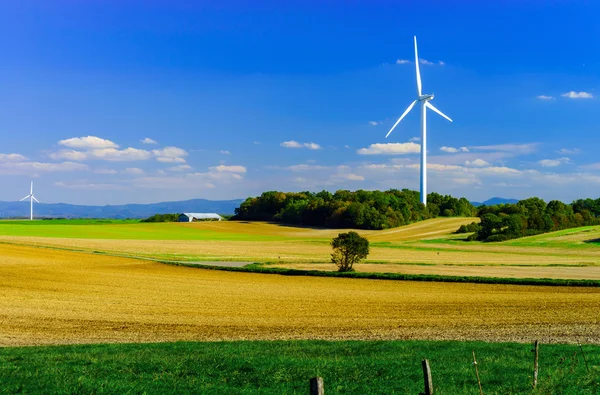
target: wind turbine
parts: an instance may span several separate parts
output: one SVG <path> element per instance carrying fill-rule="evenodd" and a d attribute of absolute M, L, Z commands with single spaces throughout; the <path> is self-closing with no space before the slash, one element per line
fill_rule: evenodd
<path fill-rule="evenodd" d="M 30 220 L 33 220 L 33 203 L 34 199 L 37 203 L 40 203 L 35 197 L 33 194 L 33 180 L 31 183 L 30 190 L 30 194 L 19 200 L 22 201 L 23 201 L 27 199 L 30 199 Z"/>
<path fill-rule="evenodd" d="M 420 193 L 421 201 L 425 206 L 427 202 L 427 172 L 426 168 L 427 164 L 426 155 L 427 150 L 426 141 L 426 109 L 428 108 L 434 111 L 451 122 L 453 121 L 430 103 L 430 101 L 434 98 L 434 94 L 422 94 L 422 87 L 419 66 L 419 60 L 417 48 L 417 39 L 414 35 L 415 58 L 417 90 L 417 99 L 412 102 L 392 127 L 386 136 L 386 139 L 400 122 L 411 110 L 418 101 L 421 105 L 421 153 L 420 176 Z"/>

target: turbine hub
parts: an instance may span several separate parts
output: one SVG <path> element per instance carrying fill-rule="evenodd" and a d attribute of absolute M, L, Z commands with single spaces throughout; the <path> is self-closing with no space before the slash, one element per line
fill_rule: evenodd
<path fill-rule="evenodd" d="M 434 97 L 434 95 L 432 94 L 423 94 L 418 97 L 418 101 L 429 101 L 433 99 Z"/>

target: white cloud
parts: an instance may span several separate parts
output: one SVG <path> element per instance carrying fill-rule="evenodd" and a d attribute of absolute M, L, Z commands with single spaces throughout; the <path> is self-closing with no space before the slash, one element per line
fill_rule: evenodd
<path fill-rule="evenodd" d="M 441 151 L 449 153 L 465 152 L 469 152 L 469 149 L 466 147 L 454 148 L 456 147 L 448 147 L 444 146 L 440 148 Z"/>
<path fill-rule="evenodd" d="M 229 155 L 230 153 L 230 151 L 226 150 L 221 150 L 218 152 L 225 155 Z"/>
<path fill-rule="evenodd" d="M 257 141 L 254 141 L 253 144 L 257 145 L 261 145 L 261 142 Z"/>
<path fill-rule="evenodd" d="M 87 149 L 117 148 L 120 147 L 115 143 L 109 140 L 104 139 L 94 136 L 88 136 L 86 137 L 78 137 L 62 140 L 57 143 L 70 148 Z"/>
<path fill-rule="evenodd" d="M 557 153 L 564 155 L 573 155 L 580 154 L 582 151 L 580 149 L 576 148 L 572 149 L 563 148 L 557 151 Z"/>
<path fill-rule="evenodd" d="M 300 143 L 294 140 L 289 140 L 291 141 L 285 141 L 280 144 L 281 147 L 290 148 L 307 148 L 312 150 L 316 150 L 321 149 L 321 145 L 312 142 L 306 143 Z"/>
<path fill-rule="evenodd" d="M 27 159 L 26 157 L 20 154 L 10 153 L 12 154 L 0 154 L 0 162 L 17 162 L 26 161 Z"/>
<path fill-rule="evenodd" d="M 86 181 L 80 182 L 71 183 L 67 183 L 60 181 L 54 183 L 54 185 L 59 187 L 71 189 L 78 189 L 95 190 L 118 189 L 124 189 L 123 185 L 114 184 L 106 183 L 91 183 Z"/>
<path fill-rule="evenodd" d="M 131 148 L 132 147 L 121 150 L 113 148 L 95 149 L 88 152 L 88 158 L 93 159 L 103 160 L 110 161 L 131 161 L 146 160 L 150 158 L 152 154 L 148 151 L 139 149 Z"/>
<path fill-rule="evenodd" d="M 187 156 L 188 154 L 186 151 L 180 148 L 172 146 L 169 146 L 162 149 L 152 150 L 152 154 L 157 157 L 178 158 Z"/>
<path fill-rule="evenodd" d="M 364 181 L 364 176 L 354 174 L 350 173 L 351 174 L 344 174 L 339 177 L 352 181 Z"/>
<path fill-rule="evenodd" d="M 240 173 L 246 173 L 247 171 L 246 167 L 237 165 L 230 166 L 224 165 L 218 165 L 220 166 L 210 167 L 210 170 L 218 172 Z"/>
<path fill-rule="evenodd" d="M 538 161 L 538 164 L 545 167 L 555 167 L 564 164 L 570 163 L 570 158 L 566 157 L 560 157 L 562 158 L 552 159 L 546 159 Z"/>
<path fill-rule="evenodd" d="M 156 189 L 171 189 L 175 188 L 196 190 L 199 189 L 212 189 L 216 187 L 214 183 L 210 182 L 208 173 L 188 173 L 190 174 L 178 175 L 172 174 L 168 176 L 141 177 L 133 179 L 132 182 L 133 186 L 137 188 Z"/>
<path fill-rule="evenodd" d="M 412 142 L 416 142 L 421 141 L 421 138 L 419 137 L 415 137 L 417 136 L 410 138 L 409 141 Z"/>
<path fill-rule="evenodd" d="M 0 174 L 28 174 L 40 172 L 60 172 L 83 171 L 88 170 L 88 166 L 83 164 L 72 162 L 50 163 L 27 161 L 25 162 L 12 162 L 0 163 Z"/>
<path fill-rule="evenodd" d="M 145 173 L 143 169 L 132 167 L 134 168 L 127 168 L 123 170 L 123 173 L 126 174 L 136 175 L 140 175 Z"/>
<path fill-rule="evenodd" d="M 163 157 L 157 157 L 157 161 L 164 163 L 184 163 L 187 161 L 183 158 L 179 158 Z"/>
<path fill-rule="evenodd" d="M 410 60 L 402 59 L 397 59 L 395 63 L 398 64 L 410 64 L 411 62 Z"/>
<path fill-rule="evenodd" d="M 382 124 L 382 122 L 380 121 L 369 121 L 369 125 L 374 126 L 376 126 Z"/>
<path fill-rule="evenodd" d="M 150 138 L 145 138 L 139 141 L 143 144 L 158 144 L 157 141 L 154 140 Z"/>
<path fill-rule="evenodd" d="M 116 170 L 112 169 L 98 169 L 94 170 L 94 173 L 99 174 L 116 174 L 117 172 Z"/>
<path fill-rule="evenodd" d="M 164 163 L 186 163 L 184 157 L 188 155 L 186 151 L 180 148 L 172 146 L 168 146 L 161 149 L 152 150 L 152 154 L 156 157 L 157 161 Z"/>
<path fill-rule="evenodd" d="M 88 155 L 86 153 L 78 151 L 72 150 L 61 150 L 57 152 L 50 153 L 49 156 L 51 159 L 58 160 L 63 159 L 73 161 L 82 161 L 86 159 L 87 159 Z"/>
<path fill-rule="evenodd" d="M 571 91 L 560 95 L 564 97 L 572 99 L 590 99 L 594 98 L 593 94 L 586 92 L 583 91 L 579 92 Z"/>
<path fill-rule="evenodd" d="M 596 170 L 600 169 L 600 162 L 596 162 L 598 163 L 594 163 L 580 166 L 579 167 L 583 169 Z"/>
<path fill-rule="evenodd" d="M 281 147 L 290 148 L 302 148 L 303 146 L 302 144 L 296 141 L 292 140 L 288 141 L 285 141 L 280 144 Z"/>
<path fill-rule="evenodd" d="M 445 62 L 441 61 L 436 61 L 438 62 L 431 61 L 421 58 L 419 58 L 419 63 L 423 65 L 431 65 L 438 64 L 436 65 L 444 66 L 445 64 Z"/>
<path fill-rule="evenodd" d="M 536 97 L 538 98 L 536 99 L 543 100 L 552 100 L 556 98 L 553 96 L 540 95 Z"/>
<path fill-rule="evenodd" d="M 480 159 L 476 159 L 472 161 L 467 160 L 465 163 L 466 166 L 481 167 L 486 167 L 491 165 L 490 163 L 484 160 Z"/>
<path fill-rule="evenodd" d="M 326 169 L 328 167 L 317 165 L 300 164 L 296 165 L 292 165 L 287 167 L 287 169 L 295 172 L 302 171 L 309 171 Z"/>
<path fill-rule="evenodd" d="M 190 170 L 191 168 L 191 166 L 184 164 L 185 165 L 180 165 L 172 167 L 171 167 L 167 170 L 179 172 L 184 171 Z"/>
<path fill-rule="evenodd" d="M 357 154 L 364 155 L 396 155 L 401 154 L 420 153 L 420 145 L 412 142 L 408 142 L 406 143 L 402 143 L 372 144 L 367 148 L 362 148 L 357 150 Z"/>
<path fill-rule="evenodd" d="M 528 143 L 526 144 L 501 144 L 497 145 L 477 146 L 470 147 L 470 149 L 480 150 L 487 151 L 494 151 L 507 152 L 515 155 L 520 154 L 527 154 L 532 153 L 536 151 L 539 144 L 537 143 Z"/>

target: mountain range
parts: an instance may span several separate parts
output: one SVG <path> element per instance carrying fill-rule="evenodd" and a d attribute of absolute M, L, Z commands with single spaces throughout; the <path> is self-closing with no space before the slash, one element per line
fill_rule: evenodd
<path fill-rule="evenodd" d="M 242 199 L 228 200 L 218 200 L 192 199 L 192 200 L 146 204 L 135 204 L 94 206 L 76 205 L 61 203 L 34 203 L 34 217 L 92 218 L 113 218 L 117 219 L 130 218 L 145 218 L 157 214 L 192 212 L 207 212 L 228 215 L 234 214 L 234 210 L 244 201 Z M 29 217 L 30 208 L 28 200 L 21 202 L 0 202 L 0 218 Z"/>
<path fill-rule="evenodd" d="M 505 198 L 497 197 L 493 197 L 483 202 L 472 202 L 470 203 L 477 207 L 483 205 L 490 206 L 500 204 L 504 204 L 508 203 L 510 204 L 514 204 L 518 203 L 518 199 Z"/>
<path fill-rule="evenodd" d="M 244 201 L 242 199 L 226 200 L 216 200 L 192 199 L 192 200 L 143 204 L 133 204 L 97 206 L 75 205 L 63 203 L 35 203 L 34 208 L 34 217 L 92 218 L 113 218 L 117 219 L 130 218 L 145 218 L 157 214 L 192 212 L 210 212 L 225 215 L 234 214 L 234 210 Z M 24 201 L 20 202 L 0 202 L 0 218 L 29 217 L 29 201 Z M 474 206 L 502 204 L 507 203 L 517 203 L 518 199 L 510 199 L 494 197 L 483 202 L 471 202 Z"/>

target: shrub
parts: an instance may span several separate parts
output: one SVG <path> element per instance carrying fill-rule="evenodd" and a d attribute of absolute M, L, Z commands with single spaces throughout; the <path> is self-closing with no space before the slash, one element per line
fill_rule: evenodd
<path fill-rule="evenodd" d="M 480 228 L 479 224 L 476 222 L 472 222 L 471 224 L 465 225 L 461 225 L 458 230 L 453 233 L 457 234 L 464 233 L 478 232 Z"/>
<path fill-rule="evenodd" d="M 485 241 L 488 242 L 499 242 L 506 241 L 511 239 L 510 235 L 504 234 L 496 234 L 488 237 Z"/>

